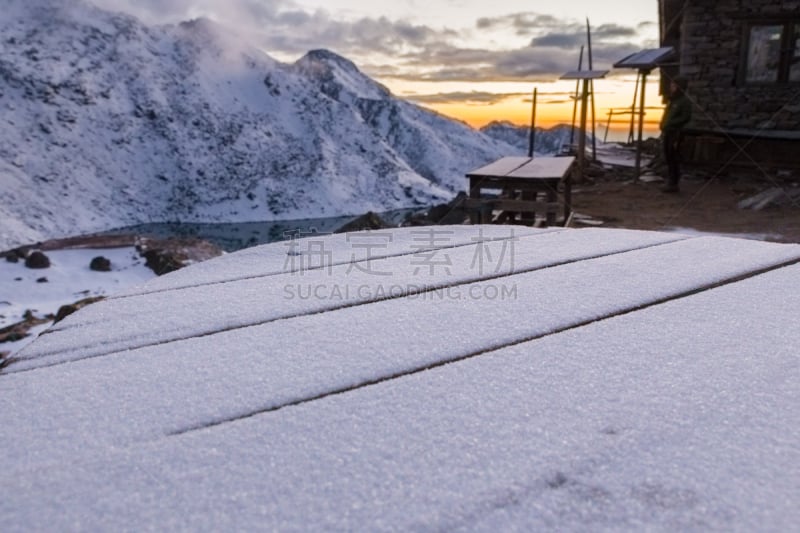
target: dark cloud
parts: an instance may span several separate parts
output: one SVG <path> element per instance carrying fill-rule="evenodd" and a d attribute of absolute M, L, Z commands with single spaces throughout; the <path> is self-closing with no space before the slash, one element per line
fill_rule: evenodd
<path fill-rule="evenodd" d="M 442 81 L 552 81 L 567 72 L 578 68 L 579 47 L 527 47 L 509 50 L 492 50 L 465 48 L 449 45 L 436 45 L 402 55 L 393 65 L 380 68 L 381 76 L 411 80 Z M 598 69 L 610 69 L 612 64 L 640 49 L 638 45 L 631 43 L 593 43 L 593 68 Z M 364 69 L 374 75 L 380 74 L 376 69 Z M 584 59 L 584 69 L 588 65 Z"/>
<path fill-rule="evenodd" d="M 586 35 L 584 34 L 568 33 L 550 33 L 539 37 L 533 38 L 530 43 L 532 47 L 545 47 L 566 48 L 573 49 L 578 48 L 586 43 Z"/>
<path fill-rule="evenodd" d="M 533 13 L 517 13 L 498 17 L 487 17 L 481 18 L 476 21 L 476 28 L 483 30 L 496 29 L 504 29 L 509 28 L 514 30 L 518 35 L 522 35 L 548 28 L 557 27 L 564 23 L 552 15 Z"/>
<path fill-rule="evenodd" d="M 492 105 L 501 102 L 510 98 L 525 96 L 526 93 L 495 93 L 487 92 L 473 91 L 471 92 L 457 92 L 441 93 L 422 95 L 412 95 L 406 96 L 407 99 L 421 104 L 456 104 L 479 105 Z"/>
<path fill-rule="evenodd" d="M 531 39 L 530 44 L 534 47 L 546 47 L 576 49 L 588 43 L 588 35 L 586 25 L 574 24 L 564 24 L 563 30 L 544 33 Z M 612 24 L 605 24 L 591 29 L 591 34 L 593 45 L 597 44 L 601 46 L 610 42 L 617 43 L 621 40 L 636 39 L 640 33 L 637 28 Z"/>
<path fill-rule="evenodd" d="M 592 38 L 603 39 L 630 38 L 634 38 L 639 34 L 636 28 L 614 24 L 604 24 L 592 29 Z"/>

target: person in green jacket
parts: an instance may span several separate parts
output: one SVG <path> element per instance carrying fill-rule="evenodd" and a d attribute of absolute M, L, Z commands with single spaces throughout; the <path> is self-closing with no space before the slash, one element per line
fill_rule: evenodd
<path fill-rule="evenodd" d="M 692 116 L 692 105 L 685 93 L 688 84 L 687 79 L 679 76 L 671 81 L 668 102 L 661 121 L 662 141 L 664 154 L 668 169 L 668 178 L 666 186 L 662 188 L 662 192 L 673 193 L 679 192 L 679 182 L 681 173 L 680 166 L 680 149 L 684 129 L 691 120 Z"/>

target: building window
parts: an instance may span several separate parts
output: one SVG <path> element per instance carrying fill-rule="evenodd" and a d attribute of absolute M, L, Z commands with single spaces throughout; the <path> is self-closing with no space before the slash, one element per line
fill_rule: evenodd
<path fill-rule="evenodd" d="M 773 83 L 800 82 L 800 21 L 754 24 L 749 27 L 747 38 L 745 81 L 749 83 Z"/>

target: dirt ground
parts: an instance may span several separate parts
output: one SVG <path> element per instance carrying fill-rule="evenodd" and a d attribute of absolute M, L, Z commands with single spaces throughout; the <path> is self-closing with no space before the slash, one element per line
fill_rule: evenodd
<path fill-rule="evenodd" d="M 770 241 L 800 243 L 800 201 L 786 197 L 777 205 L 771 205 L 761 210 L 741 209 L 737 206 L 739 202 L 771 187 L 779 186 L 788 191 L 794 190 L 792 180 L 773 180 L 763 176 L 745 176 L 733 177 L 729 175 L 697 177 L 698 175 L 686 176 L 681 182 L 681 193 L 669 194 L 660 191 L 664 182 L 637 182 L 614 175 L 596 178 L 592 182 L 573 185 L 573 207 L 575 212 L 603 222 L 602 227 L 656 230 L 692 229 L 697 231 L 752 236 Z M 581 222 L 579 215 L 572 225 L 576 227 L 589 225 Z"/>

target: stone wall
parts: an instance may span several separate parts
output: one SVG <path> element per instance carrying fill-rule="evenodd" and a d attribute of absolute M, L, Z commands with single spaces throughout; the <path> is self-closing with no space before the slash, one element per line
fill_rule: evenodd
<path fill-rule="evenodd" d="M 741 82 L 740 77 L 745 66 L 743 61 L 745 34 L 750 20 L 789 15 L 800 17 L 800 0 L 689 0 L 683 19 L 680 48 L 681 73 L 690 80 L 689 93 L 696 103 L 693 126 L 699 129 L 738 129 L 800 131 L 800 83 L 748 85 Z"/>

